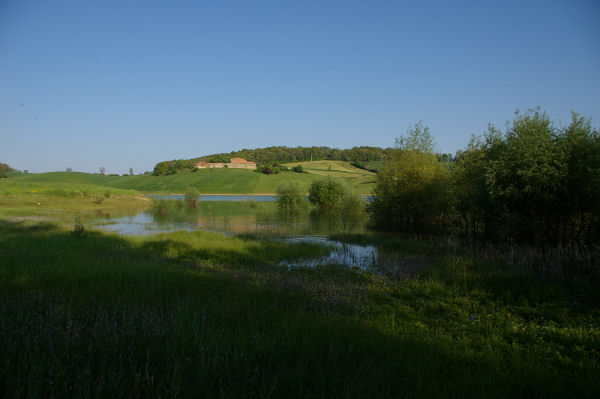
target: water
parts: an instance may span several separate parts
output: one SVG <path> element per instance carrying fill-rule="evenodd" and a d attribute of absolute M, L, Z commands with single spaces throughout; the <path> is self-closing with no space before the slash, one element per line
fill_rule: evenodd
<path fill-rule="evenodd" d="M 229 201 L 236 202 L 245 201 L 268 202 L 272 202 L 276 201 L 276 195 L 234 195 L 212 194 L 199 195 L 199 201 Z M 148 194 L 147 197 L 164 200 L 185 200 L 185 195 L 181 194 L 166 194 L 162 195 L 156 194 Z"/>
<path fill-rule="evenodd" d="M 189 231 L 198 230 L 223 233 L 229 235 L 251 234 L 271 239 L 321 244 L 329 247 L 330 251 L 325 257 L 281 262 L 282 266 L 291 268 L 296 267 L 315 267 L 321 265 L 342 265 L 363 270 L 383 271 L 399 263 L 394 255 L 372 245 L 349 244 L 329 239 L 330 235 L 342 233 L 365 233 L 367 220 L 365 216 L 354 220 L 342 220 L 338 217 L 305 214 L 292 217 L 278 215 L 276 204 L 261 196 L 263 201 L 232 201 L 213 201 L 212 195 L 210 200 L 199 201 L 195 209 L 187 209 L 183 201 L 168 201 L 169 205 L 165 214 L 153 214 L 150 210 L 134 215 L 106 219 L 97 221 L 94 227 L 124 235 L 145 235 L 182 230 Z M 411 261 L 408 266 L 416 263 Z M 248 198 L 257 196 L 243 196 Z"/>
<path fill-rule="evenodd" d="M 350 221 L 335 217 L 305 214 L 293 216 L 283 216 L 278 214 L 276 203 L 265 201 L 260 202 L 242 201 L 199 201 L 194 209 L 188 209 L 184 201 L 166 201 L 168 208 L 159 212 L 150 210 L 134 215 L 98 220 L 95 224 L 97 228 L 125 235 L 145 235 L 171 231 L 184 230 L 190 231 L 197 230 L 219 232 L 232 235 L 247 234 L 275 237 L 297 237 L 312 236 L 325 238 L 332 234 L 345 233 L 361 233 L 366 231 L 366 217 Z"/>
<path fill-rule="evenodd" d="M 330 265 L 342 265 L 363 270 L 369 270 L 374 268 L 378 263 L 379 253 L 377 247 L 370 245 L 361 245 L 345 243 L 328 239 L 323 237 L 313 236 L 307 236 L 305 237 L 290 238 L 286 241 L 295 242 L 301 242 L 316 243 L 329 246 L 331 250 L 328 255 L 321 258 L 290 261 L 283 261 L 279 264 L 290 268 L 297 267 L 314 267 L 325 264 Z"/>

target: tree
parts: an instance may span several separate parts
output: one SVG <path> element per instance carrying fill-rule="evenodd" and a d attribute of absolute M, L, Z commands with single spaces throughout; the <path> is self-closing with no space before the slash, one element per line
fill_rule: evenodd
<path fill-rule="evenodd" d="M 491 126 L 484 138 L 483 149 L 486 153 L 486 186 L 497 209 L 501 209 L 503 216 L 502 224 L 506 227 L 506 235 L 522 241 L 556 241 L 559 225 L 558 214 L 562 212 L 559 199 L 563 190 L 568 170 L 564 153 L 558 144 L 558 133 L 546 113 L 537 108 L 528 110 L 524 113 L 517 111 L 513 120 L 507 127 L 506 133 L 502 134 Z"/>
<path fill-rule="evenodd" d="M 101 167 L 100 166 L 99 171 L 101 175 L 105 175 L 106 172 L 106 168 L 105 167 Z"/>
<path fill-rule="evenodd" d="M 430 225 L 438 223 L 449 209 L 449 184 L 450 170 L 447 165 L 442 165 L 438 162 L 429 128 L 418 122 L 415 126 L 410 126 L 406 134 L 396 139 L 396 150 L 383 165 L 377 176 L 377 182 L 374 192 L 375 196 L 371 200 L 368 208 L 376 224 L 383 228 L 397 230 L 421 230 Z"/>
<path fill-rule="evenodd" d="M 135 175 L 134 174 L 133 168 L 129 168 L 129 175 L 131 176 Z"/>
<path fill-rule="evenodd" d="M 0 178 L 5 178 L 9 175 L 6 173 L 15 171 L 14 169 L 9 166 L 9 165 L 4 163 L 0 163 Z"/>

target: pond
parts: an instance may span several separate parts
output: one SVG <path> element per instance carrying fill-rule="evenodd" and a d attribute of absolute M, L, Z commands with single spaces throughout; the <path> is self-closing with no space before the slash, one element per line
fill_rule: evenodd
<path fill-rule="evenodd" d="M 167 204 L 167 209 L 150 208 L 144 212 L 124 217 L 107 217 L 95 222 L 96 228 L 124 235 L 145 235 L 182 230 L 190 231 L 197 230 L 223 233 L 229 235 L 247 235 L 258 236 L 264 239 L 284 240 L 290 242 L 307 242 L 321 244 L 329 247 L 329 254 L 319 259 L 298 260 L 293 262 L 281 262 L 284 267 L 313 267 L 327 264 L 342 265 L 363 270 L 380 269 L 390 262 L 390 253 L 371 245 L 348 244 L 329 239 L 331 235 L 343 233 L 367 233 L 367 216 L 356 218 L 352 220 L 344 220 L 338 216 L 327 216 L 307 213 L 294 216 L 284 216 L 279 214 L 275 202 L 270 201 L 263 196 L 244 196 L 245 200 L 239 201 L 230 200 L 218 201 L 213 199 L 197 201 L 195 208 L 189 209 L 182 200 L 184 196 L 170 196 L 166 197 L 178 201 L 158 201 L 154 204 Z M 157 196 L 153 198 L 161 199 L 165 197 Z M 251 202 L 250 197 L 256 199 Z"/>

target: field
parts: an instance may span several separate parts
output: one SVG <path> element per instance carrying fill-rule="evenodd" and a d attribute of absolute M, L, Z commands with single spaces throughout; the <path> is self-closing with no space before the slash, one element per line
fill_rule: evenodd
<path fill-rule="evenodd" d="M 211 397 L 494 397 L 597 397 L 600 392 L 600 294 L 597 281 L 582 275 L 563 279 L 529 273 L 498 258 L 478 258 L 458 245 L 397 236 L 339 236 L 338 240 L 374 244 L 394 254 L 396 260 L 379 273 L 329 265 L 312 268 L 280 267 L 279 261 L 313 258 L 328 253 L 328 247 L 196 231 L 128 237 L 92 230 L 89 218 L 99 212 L 128 212 L 148 204 L 135 192 L 84 183 L 53 183 L 39 182 L 46 175 L 31 175 L 29 182 L 5 179 L 0 186 L 0 397 L 178 396 Z M 74 227 L 71 216 L 82 213 L 83 230 Z M 106 178 L 106 184 L 136 178 Z"/>
<path fill-rule="evenodd" d="M 300 162 L 308 173 L 284 172 L 272 175 L 267 175 L 247 170 L 231 169 L 204 169 L 193 173 L 187 172 L 165 176 L 140 175 L 136 176 L 106 176 L 77 172 L 54 172 L 35 174 L 19 174 L 6 179 L 0 180 L 0 191 L 5 182 L 36 184 L 59 184 L 103 186 L 114 189 L 131 190 L 147 193 L 183 193 L 191 187 L 202 193 L 236 194 L 265 193 L 275 193 L 278 187 L 282 182 L 292 180 L 297 182 L 306 189 L 314 179 L 320 176 L 328 175 L 345 180 L 349 185 L 362 194 L 367 194 L 372 191 L 375 174 L 355 168 L 347 163 L 339 161 Z"/>

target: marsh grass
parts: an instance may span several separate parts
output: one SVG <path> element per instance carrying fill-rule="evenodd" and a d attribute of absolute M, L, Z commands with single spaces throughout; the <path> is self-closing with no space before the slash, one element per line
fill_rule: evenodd
<path fill-rule="evenodd" d="M 312 269 L 277 267 L 278 261 L 323 255 L 323 246 L 260 241 L 250 237 L 227 237 L 216 233 L 180 232 L 144 237 L 126 237 L 90 231 L 84 241 L 52 224 L 2 222 L 0 228 L 0 390 L 2 396 L 68 396 L 349 397 L 593 397 L 600 393 L 600 339 L 598 285 L 589 279 L 555 280 L 522 271 L 508 272 L 492 261 L 474 259 L 406 240 L 390 248 L 427 259 L 427 264 L 417 276 L 401 279 L 326 265 Z"/>

